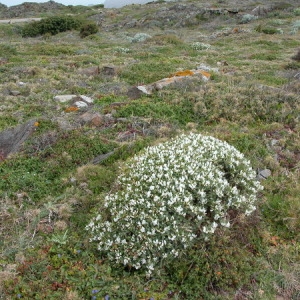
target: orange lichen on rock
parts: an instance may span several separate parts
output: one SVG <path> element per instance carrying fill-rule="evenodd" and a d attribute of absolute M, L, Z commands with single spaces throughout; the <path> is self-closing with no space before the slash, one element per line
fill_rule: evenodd
<path fill-rule="evenodd" d="M 73 112 L 78 111 L 79 108 L 75 106 L 71 106 L 67 108 L 66 107 L 65 112 Z"/>
<path fill-rule="evenodd" d="M 191 76 L 195 74 L 193 71 L 189 70 L 185 70 L 183 71 L 179 71 L 173 74 L 172 76 Z"/>
<path fill-rule="evenodd" d="M 198 72 L 208 79 L 210 79 L 211 75 L 209 72 L 202 70 L 201 70 Z"/>

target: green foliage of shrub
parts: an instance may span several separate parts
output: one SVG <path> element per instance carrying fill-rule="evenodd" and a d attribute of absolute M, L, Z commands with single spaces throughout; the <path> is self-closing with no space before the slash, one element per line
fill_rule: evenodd
<path fill-rule="evenodd" d="M 146 268 L 148 276 L 152 273 L 156 265 L 163 259 L 175 258 L 184 253 L 198 241 L 207 241 L 217 228 L 227 228 L 231 226 L 229 211 L 248 215 L 255 211 L 256 193 L 263 188 L 255 179 L 256 175 L 243 155 L 233 147 L 226 143 L 211 137 L 195 134 L 180 136 L 168 142 L 148 148 L 141 154 L 128 161 L 117 180 L 114 192 L 107 195 L 101 212 L 90 222 L 87 228 L 92 234 L 92 240 L 97 241 L 99 250 L 107 255 L 109 259 L 120 264 L 137 269 Z"/>
<path fill-rule="evenodd" d="M 59 32 L 63 32 L 74 29 L 78 29 L 82 23 L 82 21 L 74 17 L 68 16 L 53 16 L 44 19 L 27 24 L 23 27 L 22 34 L 23 37 L 33 37 L 44 34 L 49 33 L 53 35 L 55 35 L 59 33 Z"/>
<path fill-rule="evenodd" d="M 179 259 L 175 259 L 166 265 L 165 269 L 167 277 L 173 282 L 180 283 L 181 299 L 195 299 L 195 295 L 201 299 L 224 299 L 224 297 L 211 294 L 211 290 L 220 290 L 224 291 L 237 290 L 245 285 L 253 275 L 258 271 L 261 266 L 253 258 L 256 251 L 263 247 L 260 242 L 256 245 L 254 240 L 258 241 L 260 238 L 255 224 L 244 223 L 232 230 L 233 234 L 229 234 L 228 232 L 220 231 L 211 236 L 210 240 L 205 243 L 196 246 L 189 250 L 188 255 L 182 255 Z M 258 219 L 255 215 L 252 219 Z"/>
<path fill-rule="evenodd" d="M 258 53 L 251 55 L 251 59 L 263 60 L 272 61 L 277 59 L 277 54 L 273 52 L 268 52 L 270 53 Z"/>
<path fill-rule="evenodd" d="M 269 35 L 281 33 L 283 32 L 279 29 L 273 27 L 267 26 L 265 26 L 261 24 L 260 24 L 254 29 L 258 32 L 260 33 L 271 34 Z"/>
<path fill-rule="evenodd" d="M 83 24 L 80 28 L 80 37 L 83 38 L 96 33 L 99 31 L 98 27 L 95 22 L 91 22 Z"/>

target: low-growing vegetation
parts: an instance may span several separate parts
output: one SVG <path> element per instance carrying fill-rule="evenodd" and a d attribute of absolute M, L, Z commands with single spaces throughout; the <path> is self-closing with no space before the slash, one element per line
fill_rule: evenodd
<path fill-rule="evenodd" d="M 71 16 L 53 16 L 51 17 L 43 18 L 42 20 L 29 23 L 23 27 L 22 32 L 22 36 L 25 37 L 34 37 L 40 35 L 48 34 L 55 35 L 59 33 L 59 32 L 63 32 L 68 31 L 74 29 L 78 29 L 82 24 L 82 20 L 78 20 L 78 19 Z"/>
<path fill-rule="evenodd" d="M 144 5 L 132 5 L 117 9 L 107 9 L 102 6 L 61 6 L 56 10 L 37 12 L 35 16 L 43 19 L 32 23 L 0 23 L 0 271 L 0 299 L 118 299 L 157 300 L 180 299 L 294 300 L 300 298 L 300 204 L 299 200 L 300 122 L 300 75 L 299 3 L 293 0 L 277 3 L 266 1 L 258 7 L 253 2 L 219 1 L 206 6 L 195 0 L 179 2 L 161 1 Z"/>

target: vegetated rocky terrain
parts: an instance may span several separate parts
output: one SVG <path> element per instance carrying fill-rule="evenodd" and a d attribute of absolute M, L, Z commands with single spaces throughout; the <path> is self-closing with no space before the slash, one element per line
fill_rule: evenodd
<path fill-rule="evenodd" d="M 81 39 L 77 31 L 26 38 L 21 35 L 23 24 L 0 24 L 0 67 L 0 227 L 0 299 L 104 299 L 228 299 L 300 299 L 299 231 L 300 227 L 299 179 L 300 141 L 299 137 L 300 93 L 300 9 L 298 1 L 266 1 L 262 4 L 252 1 L 224 1 L 212 2 L 196 1 L 153 2 L 143 5 L 130 5 L 120 9 L 106 9 L 100 6 L 84 7 L 67 7 L 52 1 L 41 4 L 27 3 L 9 8 L 0 6 L 0 18 L 43 17 L 67 13 L 96 22 L 100 32 Z M 180 133 L 190 131 L 208 134 L 232 144 L 250 159 L 265 189 L 261 195 L 256 215 L 246 220 L 236 220 L 231 236 L 221 237 L 203 249 L 202 264 L 182 258 L 182 265 L 160 266 L 160 275 L 149 280 L 141 274 L 111 264 L 89 244 L 85 226 L 111 187 L 121 164 L 145 147 L 168 139 Z M 206 284 L 199 278 L 208 278 Z"/>

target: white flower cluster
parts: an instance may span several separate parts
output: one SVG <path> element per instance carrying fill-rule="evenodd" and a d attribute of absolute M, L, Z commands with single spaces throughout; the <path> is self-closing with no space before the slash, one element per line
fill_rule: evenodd
<path fill-rule="evenodd" d="M 147 148 L 144 152 L 128 161 L 117 181 L 118 191 L 107 195 L 104 206 L 97 216 L 90 222 L 87 228 L 93 236 L 91 240 L 97 241 L 99 250 L 105 252 L 111 260 L 137 269 L 145 267 L 149 276 L 160 259 L 170 257 L 177 257 L 179 253 L 193 244 L 197 238 L 207 239 L 219 226 L 230 227 L 228 213 L 229 209 L 236 209 L 248 215 L 255 210 L 256 193 L 263 188 L 255 179 L 256 175 L 249 163 L 241 153 L 227 143 L 211 137 L 198 134 L 191 134 L 180 136 L 168 142 Z"/>
<path fill-rule="evenodd" d="M 132 51 L 128 48 L 121 47 L 117 47 L 113 50 L 118 53 L 129 53 Z"/>
<path fill-rule="evenodd" d="M 211 48 L 211 45 L 210 44 L 206 44 L 201 42 L 195 42 L 191 44 L 192 49 L 197 50 L 197 51 L 200 50 L 206 50 Z"/>

